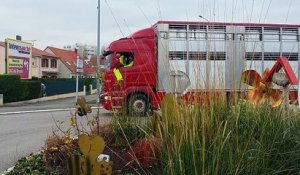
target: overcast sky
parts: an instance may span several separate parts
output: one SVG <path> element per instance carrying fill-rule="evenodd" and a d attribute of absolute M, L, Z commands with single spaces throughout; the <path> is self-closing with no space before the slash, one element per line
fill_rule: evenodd
<path fill-rule="evenodd" d="M 128 35 L 136 30 L 148 27 L 160 20 L 172 20 L 205 21 L 197 16 L 201 15 L 210 21 L 268 23 L 281 23 L 300 24 L 300 0 L 101 0 L 100 12 L 101 16 L 100 28 L 101 32 L 100 46 L 106 45 L 110 42 L 124 36 Z M 15 35 L 21 35 L 23 40 L 34 40 L 34 45 L 38 48 L 43 49 L 47 46 L 51 46 L 60 47 L 77 43 L 96 45 L 97 37 L 97 6 L 98 0 L 0 0 L 0 40 L 3 41 L 7 38 L 15 38 Z"/>

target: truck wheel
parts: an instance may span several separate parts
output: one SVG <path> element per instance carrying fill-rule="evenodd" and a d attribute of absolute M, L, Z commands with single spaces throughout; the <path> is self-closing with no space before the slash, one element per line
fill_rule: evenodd
<path fill-rule="evenodd" d="M 134 95 L 130 97 L 129 104 L 129 113 L 130 115 L 141 116 L 146 116 L 146 114 L 149 109 L 149 102 L 148 98 L 144 95 L 140 94 L 134 94 Z"/>

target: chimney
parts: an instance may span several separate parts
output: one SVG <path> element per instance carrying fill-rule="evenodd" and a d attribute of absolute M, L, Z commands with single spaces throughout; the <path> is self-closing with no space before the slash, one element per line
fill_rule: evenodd
<path fill-rule="evenodd" d="M 22 40 L 22 36 L 18 35 L 16 35 L 16 40 L 20 40 L 21 41 Z"/>

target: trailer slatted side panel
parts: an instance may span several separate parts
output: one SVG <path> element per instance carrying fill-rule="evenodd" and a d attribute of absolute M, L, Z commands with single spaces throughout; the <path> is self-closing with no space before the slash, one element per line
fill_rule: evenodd
<path fill-rule="evenodd" d="M 283 56 L 287 57 L 298 79 L 299 76 L 299 57 L 300 47 L 299 26 L 288 25 L 258 24 L 213 23 L 193 22 L 164 22 L 156 24 L 157 35 L 158 61 L 158 78 L 159 80 L 158 89 L 164 89 L 166 85 L 165 81 L 172 81 L 168 77 L 170 71 L 174 70 L 185 72 L 189 77 L 191 81 L 190 89 L 242 89 L 247 87 L 240 83 L 240 75 L 244 70 L 253 69 L 262 74 L 266 68 L 271 68 L 274 64 L 278 56 Z"/>

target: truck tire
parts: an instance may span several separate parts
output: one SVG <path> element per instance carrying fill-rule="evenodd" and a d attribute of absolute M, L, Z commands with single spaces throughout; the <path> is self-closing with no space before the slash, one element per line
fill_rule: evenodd
<path fill-rule="evenodd" d="M 149 102 L 148 97 L 142 94 L 135 94 L 131 96 L 129 100 L 129 106 L 128 111 L 130 115 L 137 116 L 146 116 L 147 112 L 149 109 Z"/>

